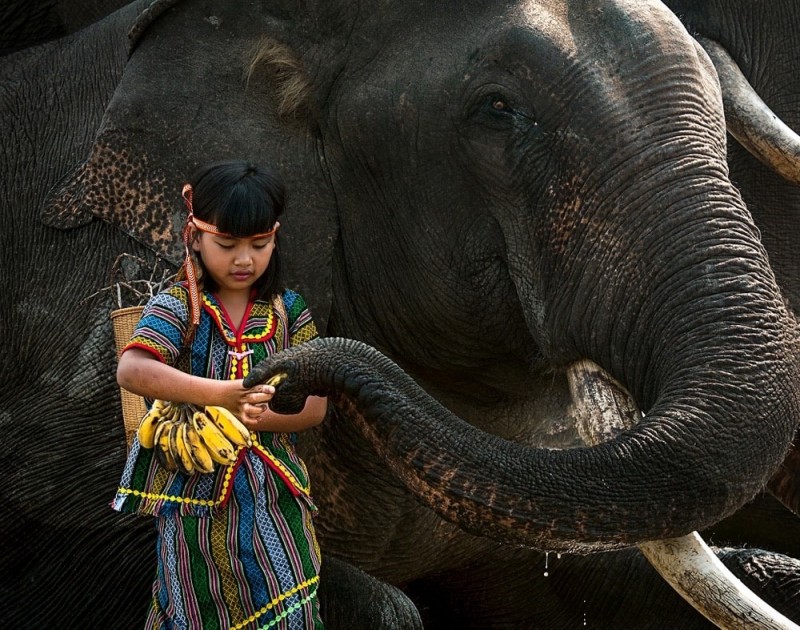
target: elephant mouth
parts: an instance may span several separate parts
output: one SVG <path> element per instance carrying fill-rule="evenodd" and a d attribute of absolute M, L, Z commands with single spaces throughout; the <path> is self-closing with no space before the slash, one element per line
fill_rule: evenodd
<path fill-rule="evenodd" d="M 639 550 L 668 584 L 701 614 L 719 627 L 738 627 L 746 618 L 757 628 L 793 627 L 793 623 L 754 594 L 721 562 L 696 531 L 678 538 L 638 543 Z M 633 427 L 643 416 L 630 394 L 609 374 L 598 365 L 588 360 L 581 360 L 570 365 L 566 370 L 572 399 L 571 412 L 578 434 L 588 447 L 612 440 L 621 433 Z"/>

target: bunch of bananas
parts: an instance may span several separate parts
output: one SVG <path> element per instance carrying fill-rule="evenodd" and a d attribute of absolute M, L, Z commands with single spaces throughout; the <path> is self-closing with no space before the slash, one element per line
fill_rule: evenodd
<path fill-rule="evenodd" d="M 142 448 L 154 449 L 157 460 L 162 467 L 170 471 L 179 470 L 187 475 L 193 472 L 212 473 L 216 464 L 229 465 L 235 463 L 239 447 L 252 445 L 252 439 L 249 431 L 233 413 L 223 407 L 207 406 L 202 410 L 190 404 L 176 403 L 156 399 L 153 405 L 141 420 L 137 430 L 137 436 Z"/>

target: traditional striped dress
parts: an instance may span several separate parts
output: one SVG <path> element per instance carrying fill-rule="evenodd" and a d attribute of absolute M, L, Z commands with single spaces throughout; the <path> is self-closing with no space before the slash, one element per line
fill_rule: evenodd
<path fill-rule="evenodd" d="M 321 562 L 312 522 L 314 512 L 305 465 L 294 450 L 295 434 L 260 432 L 254 446 L 239 449 L 236 463 L 208 474 L 169 472 L 159 466 L 152 449 L 144 449 L 134 440 L 112 508 L 121 511 L 156 516 L 158 569 L 146 629 L 322 629 L 316 596 Z M 211 293 L 203 292 L 203 311 L 190 350 L 181 347 L 189 319 L 188 289 L 180 283 L 150 299 L 128 347 L 144 348 L 166 363 L 193 374 L 220 379 L 242 379 L 259 360 L 281 350 L 317 337 L 316 329 L 302 296 L 288 289 L 282 294 L 280 303 L 252 301 L 238 330 L 234 329 L 222 305 Z"/>

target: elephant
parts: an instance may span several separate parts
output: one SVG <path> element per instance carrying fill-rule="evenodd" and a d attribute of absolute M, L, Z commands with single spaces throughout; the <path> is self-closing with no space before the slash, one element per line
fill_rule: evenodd
<path fill-rule="evenodd" d="M 764 95 L 798 88 L 765 75 L 752 60 L 762 49 L 736 48 L 738 29 L 713 10 L 630 0 L 428 3 L 417 0 L 378 3 L 137 1 L 74 35 L 5 56 L 0 67 L 3 128 L 11 131 L 2 161 L 2 244 L 5 339 L 0 425 L 3 454 L 2 622 L 6 627 L 135 627 L 144 620 L 154 560 L 152 527 L 143 520 L 119 518 L 108 508 L 126 455 L 109 322 L 109 273 L 122 253 L 131 256 L 132 273 L 147 279 L 155 265 L 180 261 L 179 234 L 184 220 L 177 191 L 184 175 L 209 158 L 246 157 L 278 167 L 291 189 L 284 234 L 291 283 L 305 295 L 324 338 L 280 359 L 292 377 L 280 386 L 276 406 L 323 386 L 335 402 L 324 425 L 299 437 L 320 508 L 317 526 L 323 551 L 322 609 L 328 627 L 708 627 L 708 623 L 662 581 L 633 545 L 702 530 L 717 547 L 718 559 L 779 611 L 797 620 L 798 518 L 763 491 L 785 459 L 799 422 L 796 255 L 787 228 L 798 192 L 726 138 L 723 99 L 714 67 L 689 34 L 722 40 Z M 566 368 L 578 359 L 591 359 L 613 377 L 647 415 L 637 426 L 591 449 L 580 443 Z M 771 107 L 796 128 L 792 99 L 775 97 Z M 773 489 L 791 505 L 792 486 Z M 788 38 L 791 20 L 778 16 Z"/>

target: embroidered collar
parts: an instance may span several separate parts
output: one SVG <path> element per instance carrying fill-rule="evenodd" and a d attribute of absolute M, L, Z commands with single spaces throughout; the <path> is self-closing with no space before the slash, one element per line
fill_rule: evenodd
<path fill-rule="evenodd" d="M 274 336 L 277 326 L 277 318 L 271 303 L 259 300 L 253 301 L 249 303 L 240 331 L 235 330 L 223 306 L 212 293 L 204 291 L 202 295 L 203 308 L 209 313 L 226 342 L 240 352 L 238 346 L 242 343 L 265 342 Z"/>

